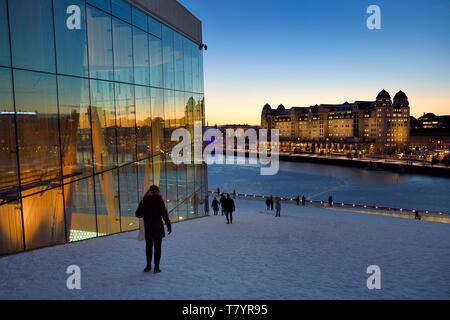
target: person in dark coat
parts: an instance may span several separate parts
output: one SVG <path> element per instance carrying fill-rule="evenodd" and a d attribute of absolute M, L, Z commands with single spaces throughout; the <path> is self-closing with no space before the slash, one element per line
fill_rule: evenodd
<path fill-rule="evenodd" d="M 233 223 L 233 213 L 235 210 L 235 205 L 234 201 L 230 196 L 228 193 L 226 200 L 225 201 L 225 213 L 227 221 L 227 224 Z"/>
<path fill-rule="evenodd" d="M 217 216 L 219 211 L 219 202 L 215 196 L 212 202 L 212 206 L 214 214 L 214 216 Z"/>
<path fill-rule="evenodd" d="M 172 231 L 171 224 L 166 206 L 164 201 L 157 186 L 152 185 L 140 203 L 136 212 L 136 217 L 144 219 L 145 232 L 147 265 L 144 272 L 150 272 L 151 270 L 152 257 L 153 253 L 153 246 L 154 248 L 154 273 L 161 273 L 160 266 L 162 239 L 166 236 L 165 235 L 163 220 L 166 225 L 168 233 L 170 235 Z"/>
<path fill-rule="evenodd" d="M 302 198 L 301 202 L 302 200 L 302 206 L 305 206 L 306 204 L 306 198 L 303 194 Z"/>
<path fill-rule="evenodd" d="M 298 195 L 296 198 L 296 203 L 298 207 L 300 204 L 300 198 Z"/>
<path fill-rule="evenodd" d="M 276 217 L 281 217 L 281 205 L 280 198 L 276 198 L 275 206 L 276 208 Z"/>
<path fill-rule="evenodd" d="M 273 212 L 274 208 L 274 200 L 272 196 L 270 196 L 270 210 L 272 210 Z"/>
<path fill-rule="evenodd" d="M 217 194 L 219 197 L 220 193 L 220 188 L 217 188 Z"/>
<path fill-rule="evenodd" d="M 331 195 L 330 195 L 328 199 L 328 203 L 331 208 L 333 205 L 333 199 Z"/>
<path fill-rule="evenodd" d="M 224 194 L 222 192 L 219 203 L 221 206 L 221 215 L 223 216 L 225 212 L 225 206 L 226 198 Z"/>
<path fill-rule="evenodd" d="M 266 201 L 265 201 L 267 209 L 268 211 L 270 208 L 270 198 L 266 198 Z"/>

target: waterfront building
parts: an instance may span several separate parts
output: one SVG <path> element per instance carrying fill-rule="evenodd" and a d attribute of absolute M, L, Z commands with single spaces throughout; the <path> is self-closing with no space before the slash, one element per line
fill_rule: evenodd
<path fill-rule="evenodd" d="M 194 121 L 204 121 L 203 58 L 202 23 L 176 0 L 0 0 L 0 255 L 138 229 L 138 222 L 134 215 L 138 203 L 151 184 L 159 184 L 174 222 L 204 215 L 196 199 L 202 203 L 207 195 L 206 165 L 199 164 L 175 166 L 170 159 L 172 130 L 182 127 L 193 130 Z"/>

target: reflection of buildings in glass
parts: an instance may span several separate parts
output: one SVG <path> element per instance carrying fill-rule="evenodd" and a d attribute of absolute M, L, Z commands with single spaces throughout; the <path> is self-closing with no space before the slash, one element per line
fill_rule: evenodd
<path fill-rule="evenodd" d="M 363 146 L 369 151 L 376 151 L 383 152 L 383 150 L 404 148 L 409 143 L 409 118 L 410 110 L 407 96 L 401 91 L 396 94 L 392 102 L 390 95 L 384 89 L 378 95 L 375 101 L 356 101 L 352 103 L 347 102 L 337 105 L 324 104 L 307 107 L 294 107 L 288 110 L 281 104 L 275 111 L 267 103 L 263 108 L 260 127 L 280 130 L 281 149 L 285 151 L 292 151 L 305 148 L 299 151 L 311 151 L 328 150 L 339 151 L 358 145 Z"/>
<path fill-rule="evenodd" d="M 180 127 L 191 127 L 195 119 L 204 119 L 202 52 L 199 47 L 201 41 L 201 22 L 174 0 L 165 1 L 158 7 L 135 0 L 139 8 L 119 0 L 112 2 L 106 0 L 86 1 L 86 10 L 82 8 L 84 28 L 74 33 L 66 29 L 66 9 L 73 1 L 59 0 L 53 8 L 51 0 L 23 0 L 20 6 L 10 0 L 9 15 L 6 14 L 6 0 L 0 1 L 0 255 L 136 229 L 138 225 L 134 212 L 139 200 L 152 183 L 159 185 L 168 203 L 171 219 L 176 220 L 194 217 L 190 203 L 196 193 L 201 201 L 207 194 L 206 168 L 204 164 L 176 166 L 170 160 L 170 132 Z M 201 106 L 185 115 L 190 96 Z M 180 12 L 175 21 L 166 14 L 173 10 Z M 163 99 L 167 95 L 173 97 L 173 101 Z M 113 9 L 119 1 L 121 10 Z M 189 30 L 181 34 L 173 30 Z M 84 1 L 74 1 L 84 7 Z"/>

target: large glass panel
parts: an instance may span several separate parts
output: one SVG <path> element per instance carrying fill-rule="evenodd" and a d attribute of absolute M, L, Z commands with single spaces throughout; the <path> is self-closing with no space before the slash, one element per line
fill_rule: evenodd
<path fill-rule="evenodd" d="M 0 0 L 0 65 L 6 66 L 10 66 L 10 54 L 9 33 L 8 26 L 7 11 L 6 0 Z"/>
<path fill-rule="evenodd" d="M 108 12 L 111 12 L 111 1 L 109 0 L 86 0 L 86 2 L 91 4 L 99 8 Z"/>
<path fill-rule="evenodd" d="M 164 155 L 160 154 L 161 155 L 154 156 L 152 160 L 153 160 L 153 169 L 154 177 L 153 175 L 154 180 L 154 184 L 160 187 L 160 190 L 164 200 L 165 200 L 167 204 L 167 193 L 166 172 L 166 166 L 165 159 Z"/>
<path fill-rule="evenodd" d="M 56 76 L 34 72 L 15 70 L 14 75 L 16 108 L 17 114 L 18 145 L 20 156 L 20 165 L 22 189 L 22 193 L 29 193 L 36 189 L 41 193 L 41 188 L 49 188 L 60 182 L 61 167 L 60 160 L 60 154 L 58 122 L 58 114 L 56 90 Z"/>
<path fill-rule="evenodd" d="M 68 233 L 68 240 L 71 242 L 83 240 L 95 237 L 97 236 L 97 226 L 95 206 L 94 177 L 83 179 L 64 186 L 66 225 Z"/>
<path fill-rule="evenodd" d="M 55 188 L 44 192 L 42 192 L 22 199 L 24 230 L 26 246 L 27 250 L 58 244 L 66 243 L 65 230 L 64 215 L 63 192 L 61 188 Z"/>
<path fill-rule="evenodd" d="M 116 108 L 118 152 L 119 157 L 118 160 L 119 165 L 131 162 L 136 159 L 136 118 L 134 94 L 134 85 L 129 85 L 116 83 L 115 94 L 116 92 Z"/>
<path fill-rule="evenodd" d="M 164 92 L 162 89 L 158 89 L 152 88 L 151 91 L 151 96 L 152 118 L 152 138 L 153 150 L 155 154 L 163 152 L 167 152 L 164 148 L 164 125 L 165 121 L 164 110 Z"/>
<path fill-rule="evenodd" d="M 192 42 L 191 44 L 192 48 L 192 63 L 193 83 L 193 92 L 199 93 L 201 91 L 200 86 L 200 60 L 199 55 L 200 51 L 197 44 L 196 44 Z"/>
<path fill-rule="evenodd" d="M 186 38 L 183 38 L 183 44 L 184 56 L 183 54 L 184 62 L 184 74 L 185 90 L 191 92 L 193 91 L 193 83 L 192 62 L 192 48 L 191 41 Z"/>
<path fill-rule="evenodd" d="M 97 219 L 98 232 L 99 236 L 107 235 L 120 232 L 120 224 L 121 224 L 119 203 L 118 184 L 118 174 L 117 169 L 114 169 L 95 176 L 95 191 L 96 197 Z"/>
<path fill-rule="evenodd" d="M 131 23 L 131 5 L 127 3 L 123 0 L 112 0 L 112 14 L 119 18 L 128 22 Z"/>
<path fill-rule="evenodd" d="M 15 129 L 15 114 L 13 98 L 11 74 L 11 70 L 6 68 L 0 68 L 0 151 L 0 203 L 13 199 L 18 197 L 18 184 L 17 151 Z"/>
<path fill-rule="evenodd" d="M 13 253 L 18 252 L 24 250 L 23 241 L 22 218 L 20 202 L 19 200 L 14 201 L 10 202 L 4 203 L 4 199 L 0 199 L 0 255 Z"/>
<path fill-rule="evenodd" d="M 134 66 L 134 77 L 136 85 L 137 84 L 150 86 L 150 63 L 148 34 L 140 29 L 136 28 L 133 28 L 133 44 Z"/>
<path fill-rule="evenodd" d="M 150 35 L 149 36 L 150 62 L 150 73 L 151 77 L 150 81 L 152 86 L 157 87 L 163 87 L 163 64 L 162 45 L 162 41 L 159 39 Z"/>
<path fill-rule="evenodd" d="M 161 38 L 162 28 L 162 24 L 158 21 L 152 17 L 148 16 L 148 28 L 149 32 L 159 38 Z"/>
<path fill-rule="evenodd" d="M 138 160 L 149 157 L 153 152 L 153 148 L 151 138 L 152 123 L 151 108 L 151 103 L 150 88 L 147 87 L 135 86 L 136 114 L 137 153 Z"/>
<path fill-rule="evenodd" d="M 175 32 L 174 35 L 174 53 L 175 75 L 175 89 L 180 90 L 185 90 L 184 77 L 184 58 L 183 41 L 183 37 L 179 34 Z"/>
<path fill-rule="evenodd" d="M 103 81 L 91 80 L 90 84 L 91 94 L 91 111 L 92 129 L 95 170 L 97 172 L 107 170 L 115 166 L 117 162 L 116 117 L 115 111 L 114 90 L 114 83 Z"/>
<path fill-rule="evenodd" d="M 52 0 L 22 0 L 20 1 L 9 1 L 9 12 L 11 33 L 12 51 L 12 61 L 14 67 L 34 70 L 38 71 L 55 72 L 55 55 L 53 25 Z"/>
<path fill-rule="evenodd" d="M 203 51 L 200 50 L 199 53 L 200 65 L 200 71 L 199 69 L 200 75 L 199 73 L 200 85 L 199 92 L 204 93 L 204 77 L 203 60 Z"/>
<path fill-rule="evenodd" d="M 90 103 L 89 92 L 89 80 L 80 78 L 60 76 L 58 77 L 59 97 L 60 127 L 61 135 L 61 152 L 63 164 L 63 173 L 64 179 L 79 179 L 93 174 L 92 147 L 92 133 L 90 121 L 89 108 Z"/>
<path fill-rule="evenodd" d="M 114 78 L 113 66 L 112 33 L 111 16 L 103 12 L 92 7 L 88 6 L 87 11 L 88 39 L 89 53 L 90 75 L 93 78 L 108 80 L 113 80 Z"/>
<path fill-rule="evenodd" d="M 115 81 L 125 82 L 132 83 L 134 78 L 133 73 L 133 45 L 132 26 L 118 19 L 114 18 L 113 21 L 113 32 L 114 54 L 114 76 Z"/>
<path fill-rule="evenodd" d="M 140 195 L 138 191 L 138 183 L 137 164 L 132 164 L 119 168 L 119 185 L 121 221 L 122 231 L 127 231 L 134 230 L 139 228 L 139 224 L 138 220 L 135 216 L 135 212 L 139 203 L 140 199 Z"/>
<path fill-rule="evenodd" d="M 153 159 L 149 159 L 143 160 L 139 162 L 138 163 L 138 195 L 139 199 L 142 199 L 145 194 L 149 189 L 151 185 L 155 184 L 153 173 Z"/>
<path fill-rule="evenodd" d="M 143 30 L 148 31 L 148 19 L 146 14 L 142 11 L 133 6 L 132 7 L 132 24 L 137 27 L 141 28 Z"/>
<path fill-rule="evenodd" d="M 88 77 L 87 39 L 86 29 L 85 6 L 85 1 L 79 0 L 54 0 L 55 31 L 56 41 L 56 52 L 58 73 L 63 74 Z M 75 28 L 70 30 L 67 26 L 67 21 L 68 17 L 67 10 L 72 5 L 77 5 L 81 10 L 81 24 L 80 29 Z"/>
<path fill-rule="evenodd" d="M 164 88 L 169 89 L 174 89 L 174 76 L 175 76 L 174 72 L 175 68 L 174 61 L 174 31 L 168 27 L 164 26 L 163 27 L 162 39 L 163 59 L 163 70 Z"/>

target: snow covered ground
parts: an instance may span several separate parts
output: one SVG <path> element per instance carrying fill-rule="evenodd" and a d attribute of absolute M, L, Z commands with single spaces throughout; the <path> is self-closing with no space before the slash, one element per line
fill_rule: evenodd
<path fill-rule="evenodd" d="M 44 249 L 0 258 L 0 299 L 292 299 L 450 299 L 450 225 L 430 222 L 351 213 L 309 207 L 303 208 L 292 205 L 283 205 L 282 218 L 275 218 L 273 213 L 267 213 L 262 202 L 238 200 L 234 225 L 226 225 L 224 217 L 208 217 L 174 225 L 172 234 L 163 243 L 162 273 L 155 275 L 142 273 L 145 264 L 144 243 L 137 241 L 135 232 Z M 77 264 L 81 269 L 81 290 L 70 291 L 66 287 L 66 267 Z M 381 290 L 368 290 L 366 269 L 371 265 L 378 265 L 381 269 Z"/>

